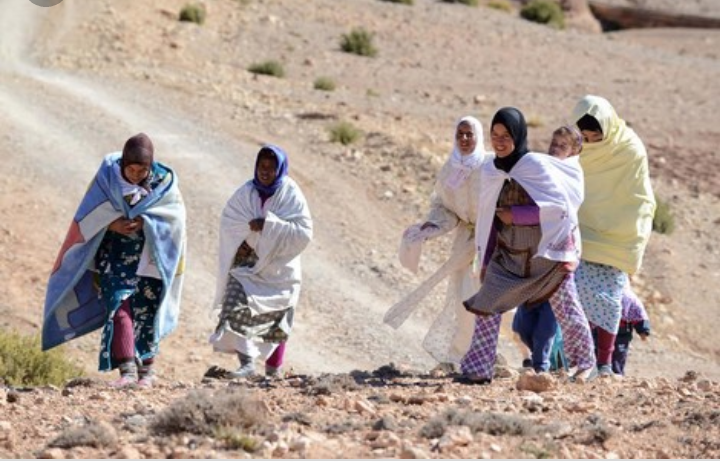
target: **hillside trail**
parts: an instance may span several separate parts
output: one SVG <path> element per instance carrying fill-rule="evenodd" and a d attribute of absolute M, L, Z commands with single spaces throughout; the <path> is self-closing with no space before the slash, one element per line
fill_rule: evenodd
<path fill-rule="evenodd" d="M 42 40 L 49 42 L 90 11 L 76 12 L 77 4 L 66 2 L 63 23 L 43 24 L 42 11 L 27 1 L 14 5 L 15 17 L 3 16 L 0 32 L 4 62 L 0 76 L 0 106 L 4 107 L 0 120 L 6 129 L 2 144 L 4 167 L 2 188 L 2 251 L 8 262 L 0 271 L 8 297 L 0 306 L 4 326 L 41 328 L 44 290 L 48 272 L 74 211 L 104 154 L 121 149 L 126 137 L 141 131 L 151 135 L 156 148 L 156 158 L 177 170 L 188 213 L 188 263 L 184 286 L 181 319 L 177 331 L 161 344 L 160 371 L 165 378 L 199 378 L 210 363 L 221 363 L 229 368 L 237 362 L 230 357 L 213 354 L 206 341 L 214 326 L 208 314 L 215 290 L 217 230 L 221 208 L 234 190 L 251 176 L 255 155 L 262 141 L 273 142 L 270 138 L 243 139 L 217 130 L 208 118 L 173 106 L 173 95 L 159 95 L 156 90 L 125 82 L 102 82 L 56 70 L 43 69 L 25 57 Z M 355 235 L 379 234 L 362 229 L 380 219 L 392 224 L 392 219 L 377 208 L 370 208 L 353 201 L 353 192 L 362 191 L 362 185 L 347 189 L 354 182 L 329 174 L 321 161 L 286 146 L 290 155 L 291 175 L 297 178 L 309 200 L 315 224 L 315 240 L 303 257 L 304 284 L 298 321 L 288 349 L 288 363 L 298 372 L 331 372 L 367 369 L 397 359 L 413 363 L 420 348 L 411 324 L 398 333 L 381 324 L 382 314 L 393 302 L 379 296 L 374 283 L 361 283 L 341 261 L 337 233 L 326 229 L 330 218 L 341 217 L 357 227 Z M 91 374 L 95 369 L 96 336 L 89 335 L 67 344 Z M 374 330 L 357 329 L 363 325 L 375 325 Z M 398 343 L 382 347 L 388 339 Z"/>
<path fill-rule="evenodd" d="M 126 77 L 97 77 L 89 73 L 42 67 L 38 58 L 55 46 L 84 19 L 95 15 L 104 6 L 64 1 L 53 16 L 29 2 L 13 2 L 13 15 L 0 16 L 0 107 L 0 123 L 5 129 L 0 145 L 3 169 L 0 173 L 0 279 L 5 297 L 0 303 L 0 324 L 26 332 L 40 330 L 46 278 L 73 214 L 103 155 L 120 149 L 128 137 L 140 131 L 148 133 L 156 144 L 156 158 L 176 169 L 188 212 L 188 253 L 181 319 L 177 331 L 161 344 L 160 375 L 169 380 L 198 379 L 209 365 L 219 364 L 231 369 L 237 362 L 230 357 L 213 353 L 207 339 L 215 323 L 207 316 L 215 291 L 217 228 L 222 207 L 234 190 L 251 176 L 255 155 L 261 143 L 280 141 L 290 155 L 290 169 L 308 199 L 314 221 L 315 239 L 303 256 L 304 283 L 294 331 L 288 344 L 287 367 L 301 373 L 346 372 L 356 369 L 369 369 L 393 362 L 417 369 L 429 369 L 434 363 L 420 346 L 428 320 L 428 311 L 413 318 L 396 331 L 382 324 L 382 315 L 416 280 L 390 262 L 409 215 L 401 205 L 380 201 L 370 193 L 374 179 L 338 173 L 338 163 L 299 141 L 291 143 L 293 129 L 264 121 L 228 122 L 228 109 L 220 100 L 188 101 L 181 92 Z M 663 338 L 633 347 L 644 361 L 638 376 L 680 376 L 688 369 L 696 369 L 711 377 L 720 378 L 718 363 Z M 96 372 L 97 333 L 67 343 L 71 355 L 91 373 Z M 501 350 L 513 365 L 520 361 L 508 338 L 502 337 Z M 10 0 L 3 0 L 0 5 L 7 8 Z"/>

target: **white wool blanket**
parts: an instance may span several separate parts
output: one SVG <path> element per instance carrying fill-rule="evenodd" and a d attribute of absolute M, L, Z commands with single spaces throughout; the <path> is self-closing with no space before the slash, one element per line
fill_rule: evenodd
<path fill-rule="evenodd" d="M 249 306 L 254 315 L 295 307 L 298 302 L 301 284 L 301 267 L 300 254 L 312 240 L 312 221 L 306 200 L 298 185 L 288 176 L 280 188 L 262 205 L 261 199 L 251 180 L 239 188 L 228 201 L 222 213 L 220 227 L 219 267 L 216 292 L 213 308 L 214 312 L 219 312 L 229 274 L 241 283 L 247 295 Z M 254 266 L 231 268 L 235 254 L 244 240 L 253 248 L 259 259 Z M 263 230 L 257 233 L 250 230 L 249 222 L 257 218 L 265 218 Z"/>

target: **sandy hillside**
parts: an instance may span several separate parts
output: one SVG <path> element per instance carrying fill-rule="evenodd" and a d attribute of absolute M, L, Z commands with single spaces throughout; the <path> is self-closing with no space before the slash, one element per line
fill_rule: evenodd
<path fill-rule="evenodd" d="M 207 3 L 208 19 L 203 26 L 176 21 L 180 0 L 79 2 L 70 0 L 44 10 L 26 1 L 3 0 L 0 18 L 0 147 L 0 276 L 4 298 L 0 303 L 0 326 L 32 334 L 40 329 L 46 278 L 78 202 L 104 154 L 119 149 L 128 136 L 143 130 L 155 140 L 157 158 L 177 169 L 188 210 L 189 251 L 180 328 L 162 344 L 159 368 L 165 391 L 139 394 L 135 414 L 147 417 L 197 385 L 209 364 L 233 368 L 235 361 L 213 354 L 206 340 L 214 324 L 207 314 L 214 290 L 218 217 L 226 199 L 250 174 L 259 143 L 273 142 L 290 153 L 291 172 L 308 198 L 315 222 L 315 240 L 304 256 L 304 288 L 287 354 L 287 369 L 302 375 L 372 370 L 390 363 L 423 373 L 434 365 L 419 344 L 442 299 L 443 285 L 397 332 L 382 324 L 383 312 L 442 262 L 448 241 L 429 244 L 418 277 L 400 268 L 395 249 L 405 226 L 423 219 L 434 174 L 450 151 L 454 120 L 473 113 L 486 125 L 496 109 L 509 104 L 521 108 L 533 125 L 530 132 L 532 148 L 545 149 L 553 129 L 565 121 L 577 98 L 589 92 L 607 97 L 647 144 L 655 193 L 673 208 L 677 228 L 671 236 L 653 235 L 642 270 L 633 280 L 648 306 L 655 332 L 649 342 L 635 344 L 629 363 L 630 380 L 597 388 L 560 385 L 552 396 L 574 395 L 580 406 L 569 424 L 578 428 L 593 411 L 626 432 L 622 410 L 596 411 L 628 390 L 644 389 L 642 396 L 670 396 L 636 411 L 658 419 L 684 404 L 693 420 L 657 430 L 685 446 L 662 449 L 671 456 L 718 454 L 717 442 L 698 440 L 693 431 L 708 421 L 716 433 L 720 350 L 715 335 L 720 327 L 719 249 L 714 238 L 720 219 L 718 172 L 720 69 L 720 31 L 661 30 L 625 31 L 603 35 L 549 29 L 496 10 L 420 0 L 409 6 L 371 0 L 338 0 L 216 1 Z M 416 419 L 393 433 L 401 437 L 442 409 L 436 402 L 503 411 L 504 400 L 483 402 L 512 390 L 509 412 L 523 413 L 521 394 L 508 379 L 484 391 L 420 378 L 404 388 L 406 398 L 386 413 Z M 50 418 L 38 432 L 16 426 L 41 411 L 23 413 L 6 400 L 0 407 L 11 414 L 8 426 L 0 422 L 0 457 L 4 429 L 14 444 L 9 456 L 31 456 L 38 446 L 26 438 L 51 438 L 64 426 Z M 271 389 L 251 385 L 277 420 L 297 409 L 324 409 L 320 399 L 292 398 L 284 408 L 282 398 L 308 387 L 313 379 L 298 378 Z M 374 59 L 341 53 L 339 38 L 356 26 L 372 31 L 379 53 Z M 97 333 L 66 344 L 68 351 L 97 381 L 111 378 L 96 372 Z M 327 127 L 339 121 L 350 121 L 365 134 L 360 141 L 346 147 L 329 141 Z M 362 386 L 357 398 L 330 391 L 328 410 L 363 411 L 354 402 L 374 396 Z M 478 430 L 471 428 L 478 447 L 496 457 L 514 457 L 519 445 L 500 438 L 496 452 Z M 287 73 L 283 79 L 247 73 L 251 64 L 279 60 Z M 76 396 L 114 406 L 119 396 L 94 384 Z M 591 440 L 587 454 L 629 456 L 629 449 Z M 436 391 L 441 397 L 416 416 L 406 399 Z M 52 402 L 67 395 L 43 392 L 20 398 L 20 403 Z M 514 369 L 520 360 L 504 333 L 500 349 Z M 345 457 L 364 455 L 365 438 L 357 446 L 327 449 Z M 312 89 L 317 77 L 330 77 L 338 86 L 332 93 Z M 57 421 L 82 422 L 64 411 L 74 406 L 58 401 Z M 560 400 L 539 423 L 562 417 L 567 411 Z M 142 457 L 167 456 L 166 443 Z M 697 379 L 676 382 L 690 369 L 700 374 Z M 632 445 L 642 444 L 648 427 L 641 427 Z M 459 456 L 476 457 L 479 449 L 460 449 Z M 568 450 L 571 456 L 585 456 L 585 445 Z M 125 414 L 108 407 L 104 421 Z M 642 449 L 645 457 L 661 457 L 659 449 Z M 362 413 L 364 421 L 382 416 L 375 404 L 375 413 Z M 315 418 L 314 425 L 335 423 Z M 133 444 L 127 434 L 120 443 Z"/>

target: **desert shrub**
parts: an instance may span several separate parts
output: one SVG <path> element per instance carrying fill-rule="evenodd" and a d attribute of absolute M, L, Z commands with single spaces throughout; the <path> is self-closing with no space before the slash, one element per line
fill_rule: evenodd
<path fill-rule="evenodd" d="M 378 52 L 372 42 L 373 34 L 362 28 L 355 28 L 348 34 L 343 34 L 340 45 L 342 51 L 359 55 L 371 57 L 375 56 Z"/>
<path fill-rule="evenodd" d="M 479 5 L 479 0 L 441 0 L 445 3 L 457 3 L 475 7 Z"/>
<path fill-rule="evenodd" d="M 536 128 L 544 126 L 543 118 L 537 115 L 531 115 L 527 120 L 527 126 L 532 128 Z"/>
<path fill-rule="evenodd" d="M 668 203 L 656 198 L 657 205 L 653 219 L 652 230 L 662 234 L 670 234 L 673 232 L 675 225 L 675 220 Z"/>
<path fill-rule="evenodd" d="M 267 75 L 276 77 L 280 78 L 284 77 L 285 73 L 284 69 L 281 63 L 273 60 L 269 60 L 261 63 L 254 63 L 248 67 L 248 71 L 255 74 Z"/>
<path fill-rule="evenodd" d="M 451 425 L 462 426 L 467 426 L 473 434 L 481 432 L 496 436 L 506 435 L 523 436 L 539 434 L 543 430 L 537 427 L 531 422 L 520 416 L 490 412 L 479 412 L 451 409 L 447 410 L 434 417 L 425 425 L 420 430 L 421 437 L 431 439 L 441 437 L 445 432 L 447 427 Z"/>
<path fill-rule="evenodd" d="M 407 5 L 412 5 L 414 4 L 414 0 L 381 0 L 381 1 L 393 3 L 397 3 Z"/>
<path fill-rule="evenodd" d="M 335 82 L 331 78 L 325 77 L 318 77 L 314 82 L 314 89 L 318 90 L 331 91 L 335 90 L 336 86 Z"/>
<path fill-rule="evenodd" d="M 227 431 L 231 430 L 238 434 L 264 424 L 266 420 L 266 413 L 261 402 L 252 398 L 245 390 L 237 390 L 218 393 L 214 396 L 206 391 L 192 391 L 184 398 L 174 402 L 156 416 L 149 426 L 154 433 L 160 435 L 169 435 L 183 433 L 210 435 L 227 435 Z"/>
<path fill-rule="evenodd" d="M 106 448 L 114 445 L 117 441 L 117 436 L 115 430 L 110 424 L 103 422 L 91 422 L 86 425 L 71 428 L 64 431 L 57 437 L 49 443 L 49 447 L 55 447 L 69 449 L 75 447 L 83 447 Z"/>
<path fill-rule="evenodd" d="M 564 14 L 559 4 L 551 0 L 533 0 L 520 9 L 520 13 L 521 17 L 527 20 L 551 26 L 560 29 L 564 29 Z"/>
<path fill-rule="evenodd" d="M 37 386 L 50 384 L 61 385 L 71 378 L 75 378 L 83 375 L 83 370 L 70 362 L 61 347 L 42 352 L 41 348 L 40 335 L 24 336 L 15 332 L 9 333 L 0 330 L 0 377 L 6 385 L 17 386 Z"/>
<path fill-rule="evenodd" d="M 181 10 L 179 14 L 179 21 L 192 22 L 201 25 L 204 23 L 206 16 L 206 10 L 204 5 L 195 3 L 196 4 L 186 4 Z"/>
<path fill-rule="evenodd" d="M 252 453 L 260 449 L 262 445 L 262 440 L 252 436 L 245 434 L 241 431 L 231 428 L 220 428 L 215 432 L 215 436 L 219 439 L 223 441 L 228 449 L 241 450 Z"/>
<path fill-rule="evenodd" d="M 494 9 L 506 12 L 513 12 L 513 7 L 509 0 L 491 0 L 487 6 L 492 9 Z"/>
<path fill-rule="evenodd" d="M 331 142 L 338 142 L 344 145 L 348 145 L 358 140 L 361 135 L 360 130 L 348 122 L 339 122 L 329 128 Z"/>

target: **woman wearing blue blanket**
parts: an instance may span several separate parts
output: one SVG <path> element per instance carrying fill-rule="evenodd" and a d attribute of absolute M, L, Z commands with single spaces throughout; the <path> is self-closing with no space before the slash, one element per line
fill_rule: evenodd
<path fill-rule="evenodd" d="M 175 173 L 168 167 L 155 161 L 153 144 L 147 135 L 141 133 L 128 139 L 121 153 L 114 153 L 106 156 L 79 207 L 60 252 L 48 284 L 43 331 L 43 350 L 103 327 L 98 368 L 104 372 L 118 367 L 121 377 L 111 384 L 116 387 L 135 385 L 151 387 L 154 380 L 153 362 L 161 339 L 174 330 L 178 320 L 185 247 L 185 211 Z"/>

